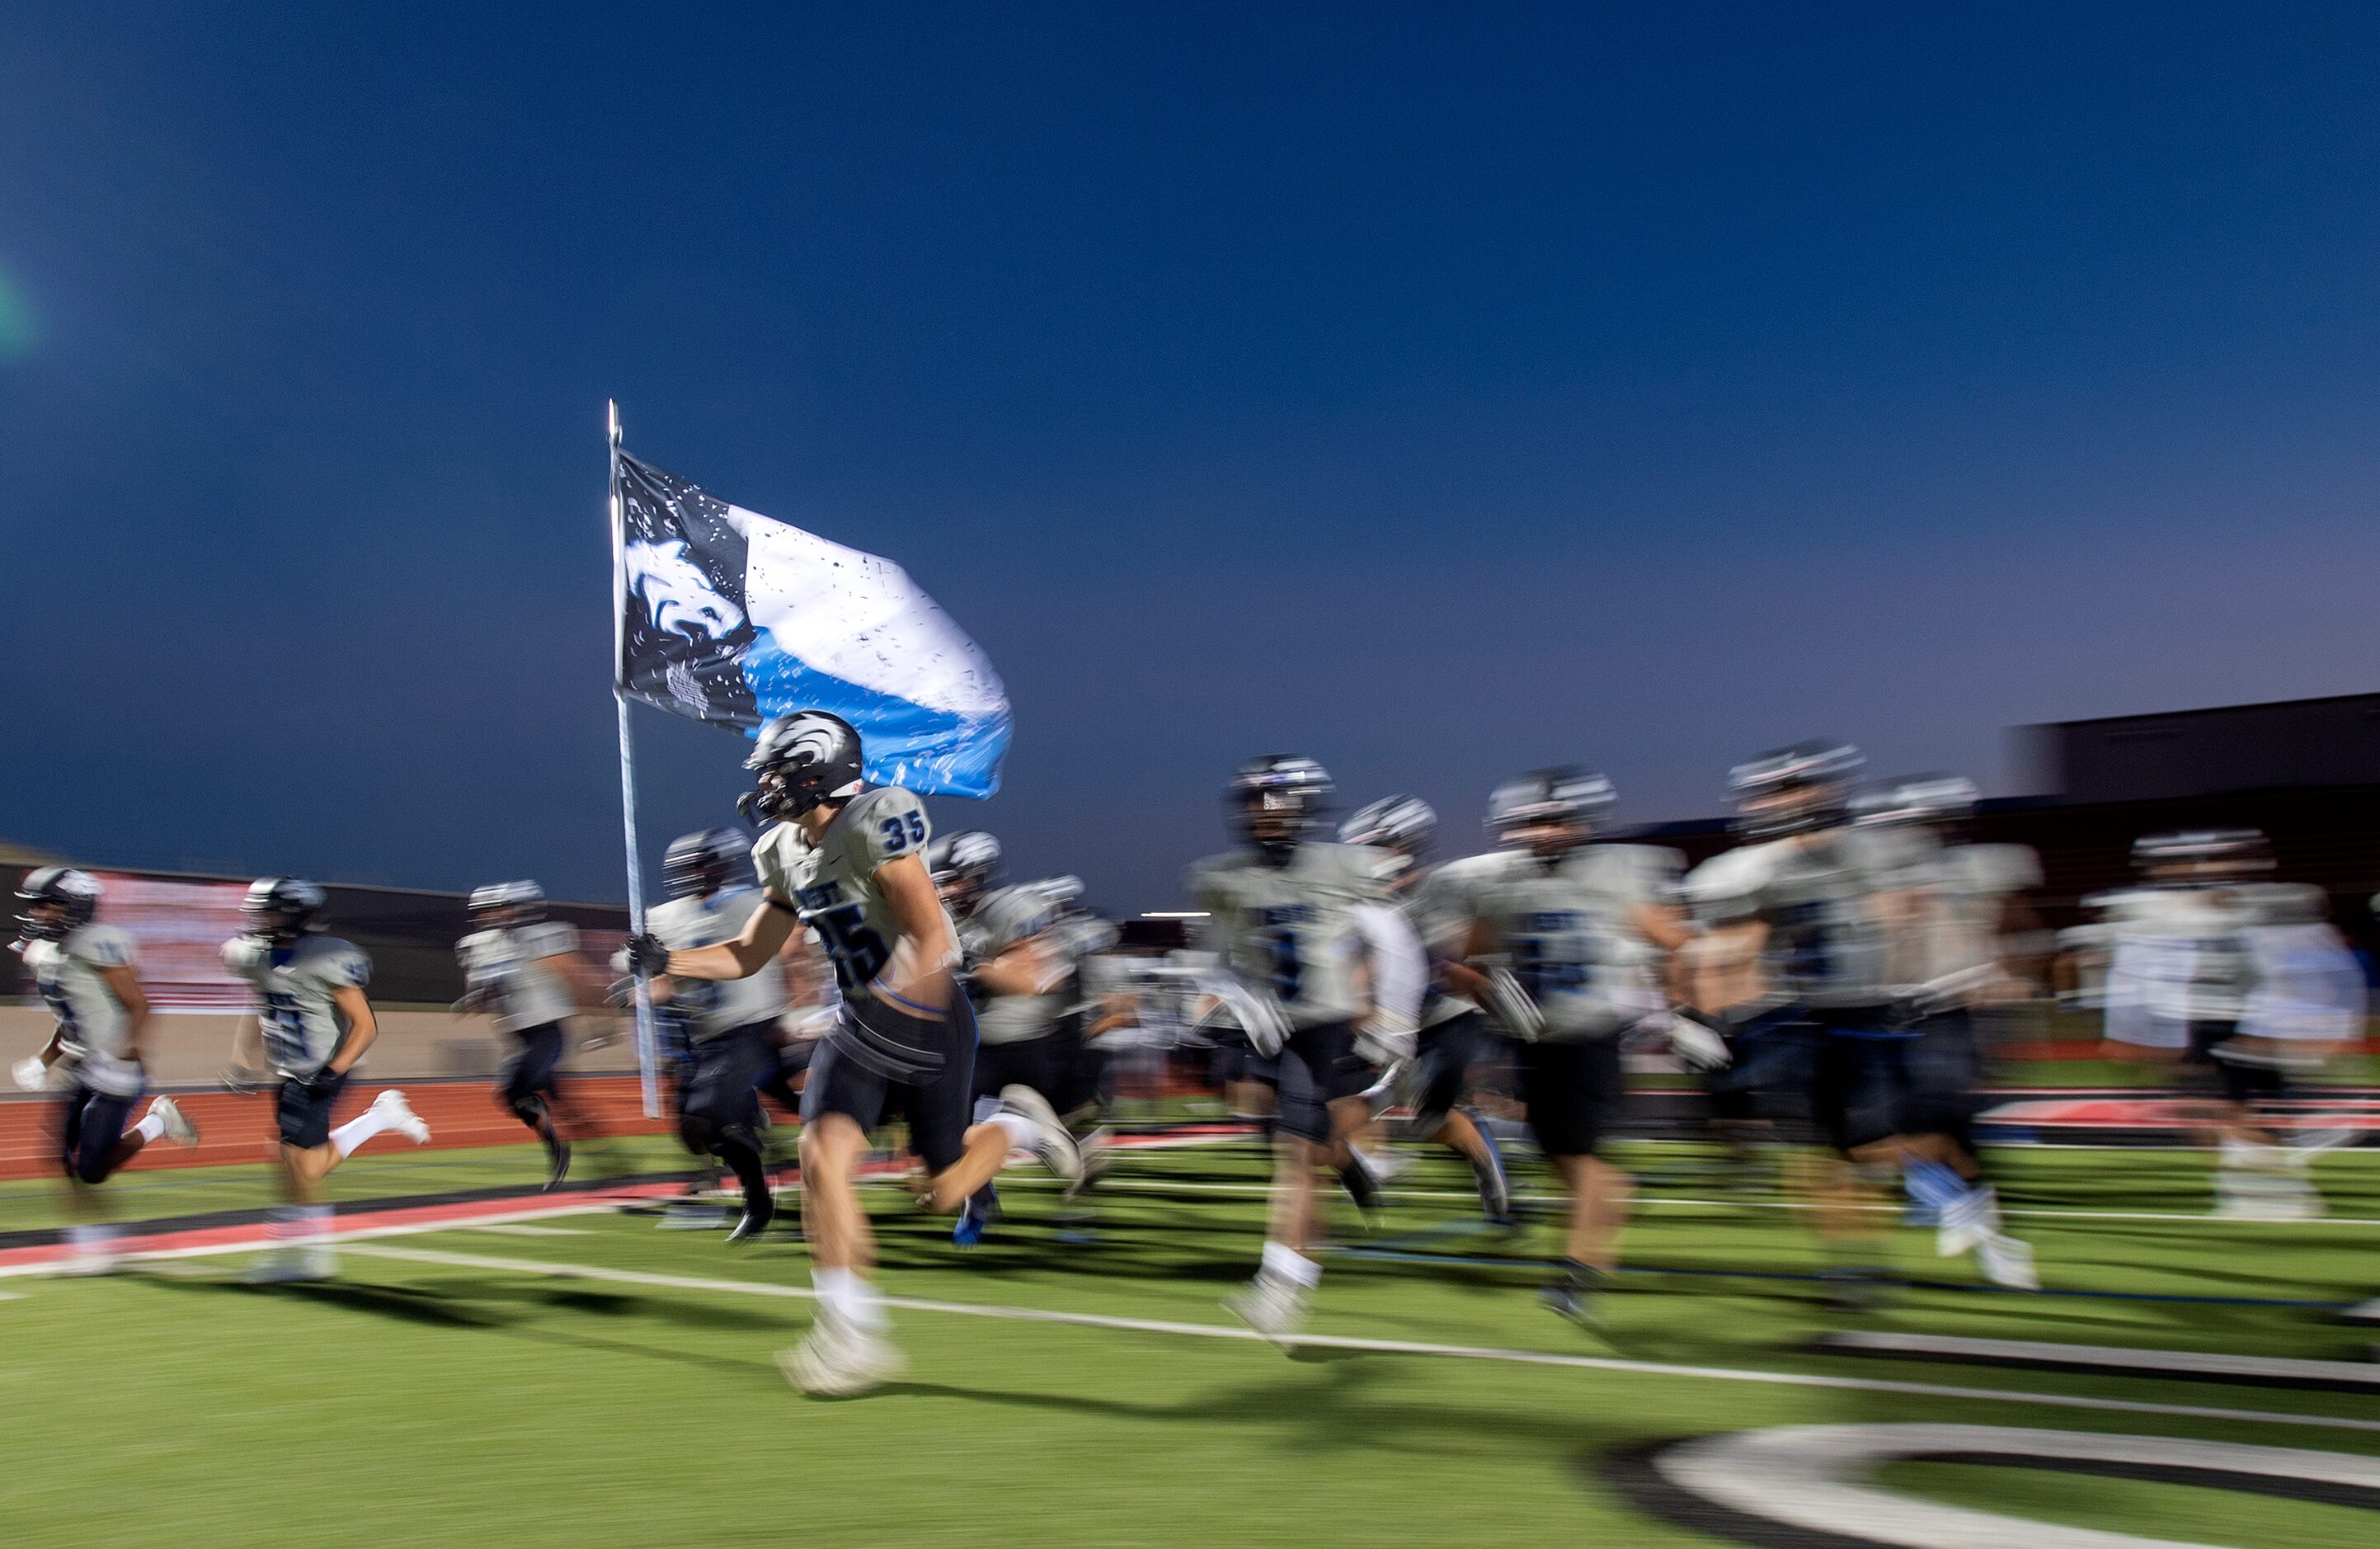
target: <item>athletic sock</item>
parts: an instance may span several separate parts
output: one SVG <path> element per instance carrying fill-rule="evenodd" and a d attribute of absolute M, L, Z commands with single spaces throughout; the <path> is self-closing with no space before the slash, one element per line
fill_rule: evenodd
<path fill-rule="evenodd" d="M 1954 1170 L 1940 1163 L 1916 1156 L 1904 1156 L 1903 1181 L 1909 1196 L 1918 1203 L 1940 1214 L 1947 1222 L 1958 1208 L 1969 1200 L 1972 1191 L 1969 1186 Z"/>
<path fill-rule="evenodd" d="M 145 1143 L 153 1142 L 163 1138 L 165 1130 L 164 1123 L 162 1117 L 153 1113 L 144 1117 L 132 1127 L 132 1131 Z"/>
<path fill-rule="evenodd" d="M 270 1206 L 267 1213 L 267 1238 L 279 1242 L 285 1242 L 300 1235 L 299 1231 L 300 1213 L 303 1207 L 285 1203 Z"/>
<path fill-rule="evenodd" d="M 857 1328 L 872 1333 L 881 1332 L 887 1323 L 880 1297 L 872 1284 L 851 1269 L 822 1268 L 812 1271 L 813 1285 L 820 1304 Z"/>
<path fill-rule="evenodd" d="M 79 1252 L 86 1252 L 103 1248 L 115 1236 L 115 1229 L 112 1226 L 104 1224 L 74 1224 L 67 1226 L 66 1239 L 68 1246 Z"/>
<path fill-rule="evenodd" d="M 1013 1112 L 996 1112 L 986 1121 L 1001 1128 L 1010 1137 L 1013 1148 L 1033 1151 L 1041 1140 L 1039 1126 L 1026 1116 Z"/>
<path fill-rule="evenodd" d="M 1261 1274 L 1285 1282 L 1302 1290 L 1311 1290 L 1318 1285 L 1323 1271 L 1320 1263 L 1277 1242 L 1268 1241 L 1263 1247 L 1260 1266 Z"/>
<path fill-rule="evenodd" d="M 355 1119 L 331 1131 L 331 1142 L 343 1160 L 365 1143 L 392 1126 L 392 1119 L 375 1105 Z"/>

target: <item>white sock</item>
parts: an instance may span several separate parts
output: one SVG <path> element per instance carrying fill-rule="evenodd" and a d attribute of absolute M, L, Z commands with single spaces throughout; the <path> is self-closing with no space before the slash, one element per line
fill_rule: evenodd
<path fill-rule="evenodd" d="M 269 1208 L 267 1215 L 267 1238 L 280 1242 L 300 1236 L 301 1207 L 288 1204 L 277 1204 Z"/>
<path fill-rule="evenodd" d="M 1262 1273 L 1285 1281 L 1302 1289 L 1312 1289 L 1318 1285 L 1323 1269 L 1318 1262 L 1298 1253 L 1277 1242 L 1267 1241 L 1262 1250 L 1261 1266 Z"/>
<path fill-rule="evenodd" d="M 990 1122 L 1001 1111 L 1000 1100 L 994 1095 L 977 1098 L 970 1123 L 980 1124 Z"/>
<path fill-rule="evenodd" d="M 391 1127 L 391 1118 L 376 1106 L 367 1109 L 363 1115 L 331 1131 L 331 1142 L 343 1160 L 363 1144 Z"/>
<path fill-rule="evenodd" d="M 67 1240 L 69 1247 L 78 1250 L 86 1251 L 103 1247 L 115 1236 L 115 1230 L 111 1226 L 101 1224 L 78 1224 L 67 1226 Z"/>
<path fill-rule="evenodd" d="M 1010 1136 L 1013 1147 L 1032 1151 L 1040 1140 L 1040 1129 L 1035 1121 L 1024 1115 L 1011 1112 L 995 1113 L 987 1122 L 1002 1128 Z"/>
<path fill-rule="evenodd" d="M 333 1207 L 326 1203 L 300 1205 L 294 1207 L 296 1214 L 295 1228 L 292 1235 L 305 1244 L 310 1246 L 328 1246 L 324 1241 L 332 1229 Z"/>
<path fill-rule="evenodd" d="M 164 1119 L 152 1113 L 138 1122 L 133 1128 L 133 1131 L 146 1143 L 154 1142 L 163 1138 L 165 1128 Z"/>
<path fill-rule="evenodd" d="M 858 1328 L 871 1332 L 880 1332 L 888 1323 L 876 1288 L 854 1270 L 824 1268 L 813 1270 L 813 1284 L 821 1303 Z"/>

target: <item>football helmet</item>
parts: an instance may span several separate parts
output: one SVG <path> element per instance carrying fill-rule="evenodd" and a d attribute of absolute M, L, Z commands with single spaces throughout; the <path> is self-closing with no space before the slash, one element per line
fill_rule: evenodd
<path fill-rule="evenodd" d="M 1951 823 L 1970 816 L 1980 796 L 1974 784 L 1962 776 L 1942 774 L 1928 774 L 1907 777 L 1860 794 L 1850 804 L 1853 823 L 1870 826 Z"/>
<path fill-rule="evenodd" d="M 1740 835 L 1749 839 L 1771 839 L 1837 826 L 1848 821 L 1851 788 L 1864 763 L 1864 756 L 1851 744 L 1815 738 L 1767 752 L 1734 767 L 1730 775 L 1730 793 L 1737 810 L 1733 824 Z"/>
<path fill-rule="evenodd" d="M 249 933 L 271 940 L 292 940 L 317 928 L 328 900 L 323 889 L 313 882 L 284 877 L 269 877 L 257 880 L 249 886 L 241 909 Z"/>
<path fill-rule="evenodd" d="M 80 870 L 51 865 L 26 873 L 15 893 L 21 906 L 18 933 L 22 940 L 59 939 L 88 923 L 94 916 L 103 891 L 97 880 Z"/>
<path fill-rule="evenodd" d="M 1418 862 L 1427 856 L 1437 826 L 1437 813 L 1424 801 L 1413 796 L 1398 795 L 1382 798 L 1358 810 L 1342 823 L 1338 836 L 1342 843 L 1380 848 Z"/>
<path fill-rule="evenodd" d="M 1226 787 L 1225 800 L 1228 817 L 1240 837 L 1269 859 L 1284 862 L 1298 843 L 1322 825 L 1334 787 L 1328 773 L 1313 759 L 1275 753 L 1251 760 L 1241 766 Z"/>
<path fill-rule="evenodd" d="M 2132 846 L 2131 858 L 2136 868 L 2153 881 L 2211 883 L 2240 879 L 2273 869 L 2275 862 L 2266 835 L 2255 828 L 2180 831 L 2143 836 Z"/>
<path fill-rule="evenodd" d="M 756 789 L 738 799 L 738 809 L 747 818 L 762 823 L 796 820 L 824 801 L 855 796 L 862 789 L 863 760 L 860 734 L 843 718 L 822 711 L 800 711 L 774 717 L 759 730 L 754 750 L 744 767 L 757 773 Z"/>
<path fill-rule="evenodd" d="M 986 832 L 966 830 L 937 835 L 929 846 L 927 863 L 931 878 L 946 900 L 955 904 L 970 902 L 997 885 L 1003 854 L 997 837 Z"/>
<path fill-rule="evenodd" d="M 727 885 L 748 859 L 750 842 L 735 830 L 716 827 L 686 834 L 672 841 L 664 855 L 662 869 L 665 895 L 670 897 L 707 896 Z"/>
<path fill-rule="evenodd" d="M 540 886 L 533 881 L 523 880 L 483 885 L 470 893 L 466 909 L 474 927 L 482 929 L 503 929 L 533 922 L 542 916 L 545 897 Z"/>
<path fill-rule="evenodd" d="M 1556 854 L 1585 843 L 1616 801 L 1616 792 L 1610 781 L 1599 773 L 1574 766 L 1557 766 L 1529 772 L 1504 781 L 1491 792 L 1485 823 L 1500 845 Z"/>

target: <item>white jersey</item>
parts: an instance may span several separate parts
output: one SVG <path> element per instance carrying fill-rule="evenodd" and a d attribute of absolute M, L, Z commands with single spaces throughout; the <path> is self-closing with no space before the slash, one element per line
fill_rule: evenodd
<path fill-rule="evenodd" d="M 1459 858 L 1438 865 L 1401 896 L 1399 903 L 1433 960 L 1459 961 L 1464 957 L 1474 912 L 1469 889 L 1475 881 L 1493 872 L 1501 864 L 1500 852 Z M 1427 1029 L 1479 1009 L 1472 1000 L 1446 993 L 1434 981 L 1424 1003 L 1420 1022 Z"/>
<path fill-rule="evenodd" d="M 577 1007 L 567 979 L 545 959 L 574 955 L 579 946 L 577 929 L 565 922 L 547 921 L 517 927 L 480 931 L 463 937 L 455 948 L 469 988 L 489 996 L 500 1030 L 512 1032 L 565 1021 Z"/>
<path fill-rule="evenodd" d="M 790 1000 L 783 967 L 773 959 L 747 979 L 725 981 L 673 979 L 671 1004 L 686 1016 L 691 1035 L 699 1041 L 781 1018 Z M 681 896 L 655 905 L 646 915 L 646 928 L 674 952 L 739 940 L 754 912 L 765 906 L 761 894 L 752 887 L 733 887 L 704 896 Z"/>
<path fill-rule="evenodd" d="M 128 1013 L 105 978 L 105 970 L 136 966 L 132 938 L 115 927 L 89 922 L 57 940 L 35 940 L 27 945 L 21 958 L 60 1031 L 62 1051 L 71 1055 L 91 1054 L 114 1059 L 128 1057 Z"/>
<path fill-rule="evenodd" d="M 761 835 L 752 850 L 756 872 L 766 893 L 797 907 L 801 921 L 814 931 L 832 961 L 845 1002 L 872 999 L 871 982 L 888 963 L 900 932 L 876 874 L 885 865 L 906 855 L 926 856 L 931 830 L 918 798 L 895 786 L 868 789 L 838 811 L 814 847 L 793 823 L 778 823 Z"/>
<path fill-rule="evenodd" d="M 1548 1039 L 1587 1040 L 1621 1031 L 1666 1005 L 1656 973 L 1659 954 L 1630 921 L 1636 905 L 1660 904 L 1670 897 L 1682 865 L 1675 852 L 1652 847 L 1593 843 L 1548 860 L 1520 850 L 1500 852 L 1475 872 L 1466 888 L 1474 918 L 1488 928 L 1492 949 L 1542 1013 Z"/>
<path fill-rule="evenodd" d="M 2253 983 L 2243 1002 L 2237 1030 L 2244 1035 L 2298 1042 L 2336 1042 L 2362 1036 L 2368 995 L 2361 966 L 2342 936 L 2325 921 L 2256 923 L 2243 932 Z"/>
<path fill-rule="evenodd" d="M 1246 984 L 1269 990 L 1294 1026 L 1306 1027 L 1350 1020 L 1363 1009 L 1354 979 L 1362 942 L 1351 911 L 1354 904 L 1383 897 L 1390 859 L 1374 848 L 1301 842 L 1281 865 L 1250 849 L 1200 860 L 1189 870 L 1185 888 L 1208 917 L 1196 924 L 1200 945 L 1217 952 L 1225 967 Z"/>
<path fill-rule="evenodd" d="M 1883 896 L 1910 887 L 1910 837 L 1869 829 L 1845 827 L 1746 846 L 1706 860 L 1685 877 L 1682 895 L 1698 921 L 1722 926 L 1757 921 L 1768 927 L 1761 960 L 1771 1005 L 1796 1001 L 1815 1007 L 1848 1009 L 1886 1005 L 1899 988 L 1922 982 L 1923 974 L 1900 951 L 1912 944 L 1894 938 L 1879 903 Z"/>
<path fill-rule="evenodd" d="M 1060 921 L 1060 905 L 1041 884 L 1026 884 L 1001 889 L 985 896 L 959 926 L 959 937 L 966 965 L 972 970 L 1030 940 L 1051 937 Z M 1055 1032 L 1070 1001 L 1062 982 L 1046 994 L 990 994 L 972 991 L 979 1041 L 987 1045 L 1023 1043 Z M 1054 955 L 1062 945 L 1053 940 L 1048 942 Z"/>
<path fill-rule="evenodd" d="M 1417 1027 L 1430 979 L 1429 960 L 1420 938 L 1401 909 L 1385 902 L 1366 902 L 1354 905 L 1352 911 L 1364 941 L 1370 984 L 1372 1009 L 1368 1023 L 1374 1032 L 1391 1038 L 1412 1033 Z"/>
<path fill-rule="evenodd" d="M 297 1079 L 311 1078 L 333 1056 L 351 1027 L 333 998 L 336 991 L 346 986 L 360 988 L 370 982 L 370 960 L 361 951 L 344 940 L 318 935 L 302 936 L 287 946 L 277 946 L 261 937 L 243 934 L 225 943 L 221 954 L 226 970 L 251 983 L 257 997 L 256 1013 L 268 1056 L 281 1075 Z"/>

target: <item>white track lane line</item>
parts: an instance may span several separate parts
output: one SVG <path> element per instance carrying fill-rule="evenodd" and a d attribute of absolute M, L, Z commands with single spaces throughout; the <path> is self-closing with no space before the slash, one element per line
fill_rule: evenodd
<path fill-rule="evenodd" d="M 1497 1348 L 1318 1335 L 1298 1336 L 1295 1345 L 1372 1353 L 1439 1357 L 1669 1377 L 1844 1390 L 2133 1414 L 2298 1426 L 2380 1433 L 2380 1420 L 2336 1417 L 1805 1373 L 1662 1363 Z M 801 1300 L 814 1299 L 814 1292 L 804 1287 L 426 1250 L 364 1245 L 351 1249 L 356 1255 L 419 1263 L 667 1288 Z M 882 1305 L 904 1311 L 1255 1343 L 1269 1342 L 1252 1330 L 1228 1326 L 904 1298 L 885 1298 Z"/>

